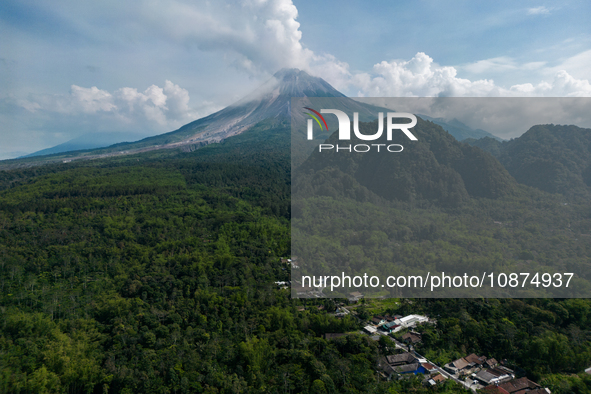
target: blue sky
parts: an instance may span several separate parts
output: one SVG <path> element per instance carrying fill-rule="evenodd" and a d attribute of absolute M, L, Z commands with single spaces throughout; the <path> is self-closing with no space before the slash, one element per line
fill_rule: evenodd
<path fill-rule="evenodd" d="M 486 74 L 481 76 L 463 67 L 485 59 L 504 58 L 517 66 L 533 62 L 546 62 L 547 67 L 558 66 L 571 57 L 591 48 L 591 3 L 581 1 L 569 1 L 558 3 L 531 1 L 516 2 L 512 1 L 381 1 L 373 2 L 370 9 L 360 6 L 359 2 L 328 1 L 321 4 L 323 11 L 318 12 L 319 2 L 297 2 L 300 22 L 304 33 L 303 40 L 309 48 L 317 52 L 327 51 L 340 59 L 348 62 L 353 69 L 367 72 L 374 64 L 391 59 L 410 59 L 418 52 L 425 52 L 439 64 L 456 67 L 463 77 L 490 78 L 492 74 L 499 83 L 507 85 L 529 82 L 534 83 L 543 76 L 517 72 L 507 73 L 500 64 L 497 69 L 488 69 Z M 591 78 L 591 68 L 580 65 L 573 72 L 580 78 Z M 336 21 L 342 21 L 337 28 L 333 28 Z"/>
<path fill-rule="evenodd" d="M 350 96 L 591 96 L 591 3 L 586 1 L 549 2 L 524 0 L 520 2 L 450 1 L 381 1 L 368 2 L 263 0 L 229 1 L 161 1 L 155 0 L 83 2 L 58 0 L 2 1 L 0 5 L 0 159 L 47 148 L 91 132 L 131 132 L 141 136 L 164 133 L 230 104 L 260 85 L 281 67 L 298 67 L 323 78 Z"/>

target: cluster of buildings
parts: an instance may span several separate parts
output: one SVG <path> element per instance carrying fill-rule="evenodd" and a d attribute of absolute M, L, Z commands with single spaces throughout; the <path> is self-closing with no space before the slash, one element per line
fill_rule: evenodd
<path fill-rule="evenodd" d="M 493 358 L 487 358 L 473 353 L 444 365 L 443 369 L 456 377 L 466 376 L 471 378 L 472 383 L 476 388 L 483 389 L 488 394 L 549 394 L 551 391 L 524 377 L 516 380 L 514 371 L 500 364 Z"/>
<path fill-rule="evenodd" d="M 399 376 L 409 374 L 413 374 L 415 375 L 420 373 L 426 376 L 425 384 L 430 385 L 435 385 L 446 380 L 446 379 L 438 370 L 436 366 L 430 363 L 425 359 L 416 356 L 409 352 L 404 352 L 400 354 L 386 356 L 380 361 L 380 365 L 382 372 L 386 378 L 390 379 L 394 376 Z"/>
<path fill-rule="evenodd" d="M 500 364 L 493 358 L 488 359 L 484 356 L 479 356 L 474 353 L 445 365 L 443 369 L 452 375 L 455 380 L 463 376 L 470 376 L 472 381 L 465 386 L 473 389 L 478 389 L 487 394 L 551 394 L 550 389 L 542 387 L 536 383 L 524 377 L 516 379 L 514 371 Z M 420 373 L 425 376 L 423 384 L 427 386 L 433 386 L 443 382 L 447 379 L 437 366 L 420 357 L 417 353 L 409 352 L 404 352 L 399 354 L 386 356 L 381 359 L 379 365 L 382 375 L 388 379 L 395 377 L 403 377 L 411 374 L 416 375 Z"/>
<path fill-rule="evenodd" d="M 482 389 L 488 394 L 551 394 L 550 390 L 541 386 L 525 377 L 516 379 L 514 371 L 499 363 L 496 359 L 478 355 L 474 353 L 451 362 L 445 365 L 442 372 L 436 365 L 430 363 L 415 352 L 404 352 L 400 354 L 386 356 L 380 362 L 381 373 L 389 379 L 394 376 L 401 377 L 408 374 L 421 374 L 425 375 L 424 385 L 433 386 L 446 380 L 446 372 L 450 374 L 452 378 L 459 382 L 465 378 L 465 386 L 474 389 Z M 363 329 L 370 334 L 377 334 L 380 330 L 382 334 L 388 334 L 405 329 L 410 329 L 421 323 L 430 322 L 427 317 L 419 315 L 410 315 L 403 317 L 399 315 L 376 315 L 371 319 L 371 323 Z M 421 341 L 421 334 L 411 330 L 402 335 L 402 341 L 412 346 Z M 591 373 L 591 367 L 586 372 Z"/>
<path fill-rule="evenodd" d="M 406 328 L 412 328 L 421 323 L 425 323 L 429 321 L 427 317 L 419 315 L 409 315 L 404 317 L 400 315 L 396 315 L 392 316 L 388 315 L 383 316 L 379 315 L 375 315 L 371 320 L 371 324 L 364 327 L 364 330 L 370 334 L 374 334 L 380 331 L 385 334 L 394 333 Z M 412 345 L 420 340 L 420 334 L 414 332 L 411 339 Z"/>
<path fill-rule="evenodd" d="M 495 369 L 495 368 L 499 369 L 499 373 L 504 371 L 507 376 L 506 380 L 514 379 L 513 371 L 504 367 L 498 367 L 499 363 L 493 358 L 487 359 L 486 356 L 478 356 L 473 353 L 465 357 L 463 357 L 444 365 L 444 370 L 454 375 L 459 377 Z M 487 384 L 496 382 L 492 382 L 486 381 Z"/>

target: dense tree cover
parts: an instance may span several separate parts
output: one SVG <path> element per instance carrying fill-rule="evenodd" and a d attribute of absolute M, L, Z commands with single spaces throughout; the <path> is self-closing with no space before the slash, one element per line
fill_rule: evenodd
<path fill-rule="evenodd" d="M 406 149 L 398 153 L 371 151 L 364 153 L 331 150 L 314 152 L 307 161 L 294 171 L 292 202 L 292 253 L 300 257 L 298 274 L 304 276 L 341 275 L 380 276 L 383 284 L 388 276 L 445 274 L 481 278 L 484 273 L 508 274 L 529 273 L 532 278 L 548 273 L 574 273 L 575 279 L 568 286 L 537 287 L 538 296 L 554 297 L 591 296 L 591 278 L 589 268 L 591 257 L 591 210 L 587 200 L 572 200 L 562 195 L 546 193 L 517 183 L 493 156 L 455 140 L 439 126 L 419 119 L 413 130 L 419 141 L 410 141 L 401 133 L 394 135 L 392 141 L 378 140 L 381 144 L 402 143 Z M 425 289 L 374 287 L 366 284 L 359 289 L 363 294 L 377 296 L 425 296 Z M 485 285 L 480 296 L 531 297 L 531 286 L 500 287 L 497 280 L 493 289 Z M 468 288 L 449 291 L 442 288 L 426 296 L 461 296 L 473 294 Z M 376 122 L 359 125 L 366 135 L 375 130 Z M 335 132 L 327 141 L 332 144 L 342 143 Z M 354 290 L 350 287 L 332 295 L 343 296 Z M 352 138 L 351 145 L 365 142 Z M 545 177 L 544 168 L 540 168 L 539 177 Z"/>
<path fill-rule="evenodd" d="M 518 138 L 502 142 L 489 138 L 477 140 L 466 140 L 468 144 L 480 147 L 494 155 L 518 182 L 552 193 L 560 193 L 571 199 L 582 197 L 588 199 L 591 194 L 591 130 L 582 128 L 572 125 L 549 125 L 535 125 Z"/>
<path fill-rule="evenodd" d="M 578 373 L 580 374 L 562 375 L 549 375 L 541 380 L 541 384 L 546 387 L 551 387 L 552 393 L 563 394 L 569 394 L 573 393 L 577 394 L 581 393 L 582 394 L 591 392 L 591 375 L 586 373 Z"/>
<path fill-rule="evenodd" d="M 333 133 L 325 143 L 342 146 L 365 144 L 382 144 L 380 153 L 375 146 L 366 153 L 351 153 L 342 150 L 314 151 L 310 157 L 294 174 L 294 188 L 307 195 L 318 195 L 326 182 L 314 182 L 314 173 L 329 169 L 335 169 L 343 174 L 337 175 L 337 182 L 344 177 L 351 178 L 378 196 L 390 201 L 394 200 L 412 203 L 426 200 L 435 205 L 447 207 L 458 207 L 469 201 L 470 197 L 478 197 L 497 198 L 513 194 L 516 186 L 515 181 L 495 158 L 484 151 L 459 142 L 438 125 L 418 118 L 417 126 L 413 127 L 412 132 L 418 140 L 412 142 L 401 132 L 393 133 L 391 141 L 387 139 L 386 133 L 374 141 L 364 141 L 352 136 L 351 141 L 338 141 L 338 133 Z M 373 134 L 378 127 L 378 120 L 370 123 L 360 123 L 359 128 L 362 133 Z M 398 144 L 404 148 L 400 153 L 386 152 L 386 145 Z"/>
<path fill-rule="evenodd" d="M 490 153 L 497 158 L 501 155 L 501 152 L 504 145 L 503 142 L 497 139 L 493 138 L 487 136 L 482 138 L 477 139 L 473 138 L 467 138 L 461 141 L 464 143 L 481 148 L 483 150 Z"/>
<path fill-rule="evenodd" d="M 275 281 L 289 280 L 289 271 L 279 258 L 290 254 L 290 166 L 286 150 L 288 142 L 277 133 L 278 125 L 269 121 L 242 136 L 192 152 L 162 152 L 1 172 L 0 218 L 0 391 L 8 393 L 425 393 L 458 393 L 463 389 L 451 381 L 433 388 L 422 387 L 421 376 L 388 383 L 376 372 L 379 358 L 390 351 L 388 343 L 357 334 L 363 323 L 352 317 L 337 319 L 329 313 L 335 309 L 335 300 L 292 300 L 288 290 L 278 290 Z M 449 300 L 406 301 L 383 313 L 425 313 L 440 320 L 435 327 L 424 327 L 425 341 L 420 350 L 441 362 L 475 351 L 514 363 L 525 374 L 546 383 L 559 393 L 589 393 L 589 378 L 573 374 L 590 365 L 590 302 L 585 300 Z M 405 213 L 405 205 L 389 204 L 399 222 L 394 234 L 379 228 L 380 222 L 356 235 L 359 244 L 381 243 L 385 237 L 401 245 L 400 257 L 415 253 L 434 264 L 445 264 L 445 256 L 467 249 L 474 260 L 488 263 L 487 256 L 517 260 L 532 256 L 541 262 L 561 259 L 574 263 L 588 257 L 588 248 L 575 238 L 590 231 L 591 220 L 583 205 L 560 205 L 560 197 L 514 191 L 497 200 L 469 200 L 459 209 L 425 203 L 412 217 Z M 355 185 L 367 204 L 359 211 L 375 209 L 384 199 Z M 350 332 L 348 336 L 325 341 L 323 333 Z M 497 227 L 484 221 L 493 217 L 505 224 Z M 435 254 L 435 242 L 446 253 Z M 309 223 L 317 229 L 322 223 Z"/>
<path fill-rule="evenodd" d="M 292 218 L 293 253 L 300 257 L 301 275 L 340 275 L 342 271 L 350 275 L 377 275 L 384 279 L 390 275 L 426 275 L 444 272 L 448 275 L 476 275 L 480 277 L 483 273 L 540 272 L 573 272 L 577 276 L 570 287 L 545 289 L 538 287 L 538 291 L 546 291 L 545 296 L 571 297 L 591 294 L 589 263 L 591 259 L 591 209 L 588 203 L 565 203 L 562 197 L 519 186 L 514 195 L 496 199 L 473 199 L 456 209 L 442 209 L 434 206 L 384 201 L 346 175 L 338 176 L 330 170 L 315 173 L 313 182 L 322 185 L 317 192 L 321 196 L 302 196 L 294 198 Z M 374 288 L 362 286 L 363 294 L 399 296 L 425 296 L 426 290 L 415 291 L 411 288 Z M 528 288 L 501 288 L 497 286 L 489 292 L 480 291 L 480 295 L 497 296 L 531 296 Z M 344 289 L 338 296 L 345 296 L 350 290 Z"/>
<path fill-rule="evenodd" d="M 134 165 L 133 161 L 111 165 L 72 168 L 23 178 L 23 184 L 0 193 L 0 391 L 8 393 L 75 393 L 294 392 L 327 393 L 358 392 L 403 392 L 407 386 L 423 391 L 419 380 L 395 384 L 380 379 L 375 370 L 381 346 L 368 337 L 356 334 L 326 342 L 321 336 L 327 332 L 357 332 L 361 324 L 353 318 L 337 319 L 327 313 L 335 308 L 333 300 L 303 301 L 309 309 L 298 311 L 302 301 L 291 299 L 287 290 L 278 290 L 273 281 L 289 279 L 289 273 L 278 257 L 289 255 L 289 226 L 286 209 L 286 172 L 268 170 L 264 160 L 241 169 L 240 163 L 206 163 L 181 156 L 176 161 L 152 159 Z M 438 392 L 453 392 L 454 385 L 447 385 Z"/>

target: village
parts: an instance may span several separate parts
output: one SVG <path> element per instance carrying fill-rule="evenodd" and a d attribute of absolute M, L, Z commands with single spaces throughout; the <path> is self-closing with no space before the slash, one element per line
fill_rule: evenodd
<path fill-rule="evenodd" d="M 355 309 L 358 303 L 364 301 L 364 296 L 360 291 L 348 293 L 347 302 L 340 302 L 333 316 L 341 318 L 347 315 L 352 315 L 365 325 L 359 333 L 378 341 L 382 335 L 389 337 L 395 344 L 395 354 L 381 357 L 377 373 L 386 380 L 401 379 L 420 374 L 424 375 L 423 386 L 435 386 L 451 379 L 472 391 L 487 394 L 550 394 L 551 390 L 525 377 L 518 377 L 515 371 L 507 366 L 505 361 L 499 361 L 492 357 L 472 353 L 440 366 L 418 353 L 415 348 L 422 340 L 422 336 L 417 327 L 424 324 L 436 325 L 437 321 L 426 316 L 416 314 L 404 315 L 375 314 L 368 320 L 361 319 Z M 281 281 L 275 282 L 279 288 L 295 290 L 298 296 L 304 298 L 320 298 L 325 296 L 322 292 L 322 288 L 304 287 L 297 280 L 293 283 L 289 281 Z M 293 269 L 300 269 L 297 257 L 290 259 L 281 259 L 281 263 L 286 264 Z M 327 333 L 323 336 L 328 340 L 348 335 L 350 333 Z M 591 375 L 591 367 L 584 371 Z M 298 308 L 299 312 L 305 310 L 304 306 Z"/>
<path fill-rule="evenodd" d="M 525 377 L 516 378 L 516 372 L 494 358 L 484 355 L 470 354 L 441 366 L 427 359 L 415 350 L 415 346 L 421 342 L 421 334 L 415 330 L 420 324 L 437 324 L 436 320 L 430 319 L 426 316 L 412 314 L 407 316 L 393 315 L 374 315 L 363 329 L 364 333 L 378 339 L 380 335 L 390 336 L 396 345 L 396 354 L 383 357 L 379 366 L 381 375 L 387 379 L 403 379 L 407 376 L 423 374 L 425 378 L 423 384 L 427 386 L 434 386 L 448 379 L 453 380 L 474 392 L 480 392 L 488 394 L 549 394 L 551 390 L 543 387 Z M 342 312 L 346 307 L 338 308 Z"/>

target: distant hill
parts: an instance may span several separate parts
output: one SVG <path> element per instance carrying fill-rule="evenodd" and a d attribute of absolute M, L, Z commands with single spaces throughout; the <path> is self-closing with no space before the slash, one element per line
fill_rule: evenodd
<path fill-rule="evenodd" d="M 98 149 L 120 143 L 137 141 L 146 137 L 147 136 L 135 133 L 111 132 L 89 133 L 50 148 L 45 149 L 26 155 L 22 156 L 22 158 L 56 154 L 73 151 Z"/>
<path fill-rule="evenodd" d="M 468 140 L 464 142 L 487 151 L 495 156 L 518 182 L 551 193 L 559 193 L 571 197 L 591 197 L 591 129 L 586 129 L 575 126 L 553 125 L 535 125 L 521 136 L 512 140 L 500 142 L 489 138 L 485 138 L 478 140 Z"/>
<path fill-rule="evenodd" d="M 503 140 L 486 131 L 481 129 L 473 129 L 463 123 L 455 118 L 450 120 L 446 120 L 442 118 L 434 118 L 424 115 L 418 115 L 423 119 L 431 121 L 441 126 L 445 130 L 450 133 L 453 137 L 459 141 L 462 141 L 469 138 L 474 139 L 489 138 L 501 141 Z"/>
<path fill-rule="evenodd" d="M 427 201 L 443 206 L 458 206 L 472 197 L 498 198 L 512 193 L 516 185 L 515 181 L 494 157 L 480 149 L 458 142 L 440 126 L 418 118 L 418 122 L 412 131 L 419 141 L 410 141 L 403 135 L 398 135 L 390 142 L 379 140 L 375 143 L 398 143 L 404 145 L 404 151 L 400 153 L 380 153 L 346 154 L 333 152 L 315 152 L 297 171 L 294 189 L 308 195 L 325 195 L 336 196 L 341 195 L 352 198 L 371 198 L 371 193 L 388 200 L 396 200 L 408 202 Z M 377 121 L 370 123 L 361 124 L 359 128 L 369 131 L 377 128 Z M 338 137 L 335 132 L 326 143 L 338 144 Z M 351 144 L 364 142 L 352 139 Z"/>

